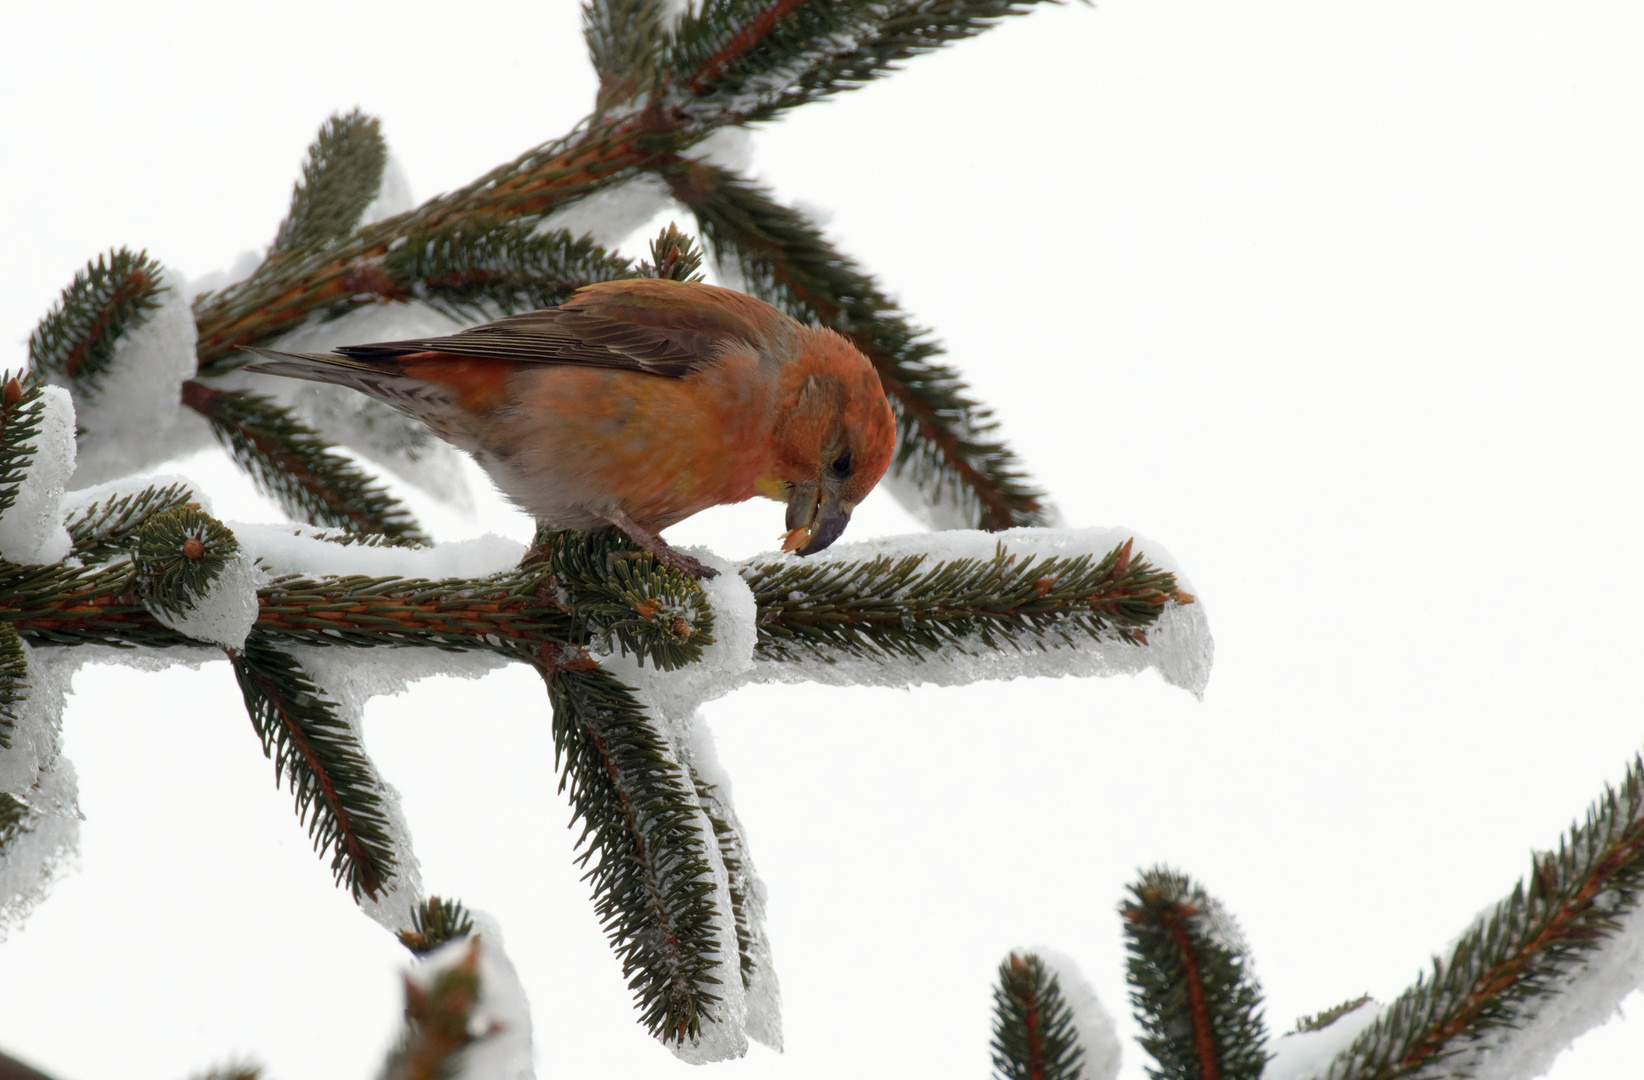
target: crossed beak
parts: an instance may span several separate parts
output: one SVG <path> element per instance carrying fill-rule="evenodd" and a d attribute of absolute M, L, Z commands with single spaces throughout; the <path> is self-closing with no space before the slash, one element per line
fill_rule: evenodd
<path fill-rule="evenodd" d="M 788 530 L 782 545 L 784 551 L 796 551 L 801 556 L 807 556 L 827 548 L 842 534 L 849 522 L 854 505 L 841 500 L 835 492 L 827 491 L 816 480 L 794 485 L 786 505 L 786 523 Z"/>

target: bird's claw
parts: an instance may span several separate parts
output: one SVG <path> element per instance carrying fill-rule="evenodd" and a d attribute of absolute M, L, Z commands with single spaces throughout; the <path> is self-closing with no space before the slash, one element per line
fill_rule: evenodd
<path fill-rule="evenodd" d="M 718 576 L 719 571 L 690 556 L 671 548 L 655 553 L 660 562 L 689 576 L 699 580 L 710 579 Z"/>

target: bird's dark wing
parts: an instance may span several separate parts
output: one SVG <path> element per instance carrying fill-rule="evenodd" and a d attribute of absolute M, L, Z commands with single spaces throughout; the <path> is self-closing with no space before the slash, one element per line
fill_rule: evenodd
<path fill-rule="evenodd" d="M 707 285 L 660 280 L 629 280 L 588 287 L 563 306 L 523 313 L 447 336 L 341 347 L 335 351 L 343 357 L 367 362 L 426 352 L 536 364 L 574 364 L 629 370 L 670 377 L 681 377 L 713 361 L 729 343 L 753 339 L 760 322 L 749 323 L 750 310 L 767 320 L 778 313 L 742 295 Z"/>

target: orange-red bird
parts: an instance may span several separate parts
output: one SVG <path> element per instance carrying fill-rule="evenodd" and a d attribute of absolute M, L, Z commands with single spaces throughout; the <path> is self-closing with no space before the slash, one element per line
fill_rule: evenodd
<path fill-rule="evenodd" d="M 619 528 L 667 563 L 701 577 L 714 572 L 664 543 L 657 532 L 709 507 L 764 496 L 787 503 L 785 549 L 808 555 L 824 549 L 842 533 L 854 508 L 875 486 L 891 462 L 895 440 L 893 414 L 876 373 L 861 352 L 830 330 L 803 326 L 766 303 L 729 289 L 665 279 L 635 279 L 587 285 L 562 306 L 520 314 L 444 337 L 344 347 L 327 356 L 260 349 L 252 370 L 350 386 L 405 412 L 475 457 L 505 495 L 552 529 Z"/>

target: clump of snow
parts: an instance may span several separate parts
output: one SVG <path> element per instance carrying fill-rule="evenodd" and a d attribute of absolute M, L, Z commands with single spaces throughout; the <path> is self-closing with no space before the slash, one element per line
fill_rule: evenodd
<path fill-rule="evenodd" d="M 1313 1031 L 1287 1034 L 1269 1045 L 1272 1056 L 1263 1074 L 1264 1080 L 1307 1080 L 1322 1075 L 1334 1059 L 1381 1016 L 1384 1007 L 1373 1001 L 1367 1002 L 1340 1017 L 1326 1027 Z"/>
<path fill-rule="evenodd" d="M 597 243 L 609 249 L 618 246 L 637 229 L 673 203 L 672 196 L 666 182 L 656 175 L 647 172 L 628 180 L 600 189 L 549 215 L 538 226 L 538 233 L 564 229 L 576 237 L 591 235 Z"/>
<path fill-rule="evenodd" d="M 97 504 L 108 504 L 128 496 L 135 496 L 150 488 L 159 489 L 179 485 L 190 492 L 190 499 L 206 514 L 211 514 L 211 502 L 209 496 L 200 491 L 193 481 L 178 474 L 152 474 L 139 477 L 127 477 L 65 493 L 62 499 L 64 519 L 69 519 Z"/>
<path fill-rule="evenodd" d="M 1049 973 L 1056 977 L 1064 1001 L 1069 1008 L 1078 1037 L 1078 1044 L 1083 1049 L 1082 1074 L 1085 1080 L 1113 1080 L 1117 1077 L 1122 1059 L 1122 1047 L 1112 1016 L 1105 1008 L 1073 959 L 1065 954 L 1054 950 L 1036 948 L 1016 951 L 1020 955 L 1027 951 L 1037 955 Z"/>
<path fill-rule="evenodd" d="M 528 999 L 515 969 L 504 950 L 503 937 L 496 921 L 483 911 L 471 911 L 475 931 L 470 936 L 448 942 L 416 963 L 409 977 L 423 989 L 431 988 L 438 974 L 460 965 L 477 946 L 478 1000 L 470 1016 L 470 1033 L 483 1035 L 461 1052 L 457 1060 L 456 1080 L 532 1080 L 534 1073 L 531 1018 Z"/>
<path fill-rule="evenodd" d="M 248 249 L 240 253 L 228 267 L 207 273 L 178 285 L 184 297 L 191 305 L 198 296 L 210 292 L 223 290 L 249 277 L 262 263 L 266 257 L 264 251 Z"/>
<path fill-rule="evenodd" d="M 1022 649 L 1000 651 L 978 642 L 961 642 L 944 648 L 940 656 L 915 659 L 838 657 L 784 661 L 757 660 L 751 682 L 816 682 L 834 685 L 910 686 L 925 683 L 948 686 L 1027 676 L 1107 676 L 1138 673 L 1151 667 L 1170 683 L 1202 697 L 1211 670 L 1214 649 L 1202 598 L 1189 605 L 1166 604 L 1155 624 L 1146 630 L 1148 645 L 1142 646 L 1114 637 L 1095 641 L 1080 635 L 1069 643 L 1053 632 L 1022 639 Z M 839 543 L 809 558 L 810 562 L 868 561 L 878 557 L 926 556 L 927 564 L 956 559 L 991 560 L 999 544 L 1016 557 L 1071 557 L 1088 554 L 1099 558 L 1134 537 L 1132 560 L 1143 558 L 1176 576 L 1177 587 L 1191 593 L 1195 591 L 1167 550 L 1130 529 L 1018 529 L 992 533 L 968 530 L 890 537 L 857 543 Z M 790 560 L 799 557 L 774 553 L 747 560 L 751 565 Z"/>
<path fill-rule="evenodd" d="M 17 718 L 10 749 L 0 752 L 0 790 L 25 802 L 29 816 L 0 851 L 0 941 L 4 940 L 10 929 L 20 925 L 73 859 L 81 817 L 77 803 L 77 781 L 73 766 L 59 751 L 64 686 L 54 671 L 40 662 L 40 654 L 24 643 L 23 652 L 28 665 L 27 690 L 14 709 Z"/>
<path fill-rule="evenodd" d="M 195 321 L 184 287 L 167 271 L 165 290 L 158 294 L 159 306 L 115 342 L 113 358 L 95 393 L 78 395 L 79 454 L 71 485 L 76 488 L 98 484 L 171 460 L 212 444 L 214 438 L 206 419 L 181 406 L 181 386 L 197 372 Z"/>
<path fill-rule="evenodd" d="M 1464 1056 L 1446 1063 L 1461 1061 L 1477 1080 L 1530 1080 L 1546 1073 L 1559 1055 L 1581 1035 L 1619 1015 L 1621 1001 L 1644 983 L 1644 920 L 1638 908 L 1618 915 L 1622 899 L 1613 890 L 1595 897 L 1595 906 L 1607 907 L 1620 924 L 1620 929 L 1589 953 L 1585 963 L 1550 987 L 1552 992 L 1522 1005 L 1529 1018 L 1518 1027 L 1492 1029 Z"/>
<path fill-rule="evenodd" d="M 403 415 L 386 404 L 350 388 L 241 370 L 215 380 L 213 385 L 268 396 L 293 411 L 298 418 L 333 443 L 354 450 L 410 484 L 447 503 L 467 510 L 472 500 L 461 464 L 461 454 L 421 423 Z M 420 303 L 384 304 L 361 307 L 338 319 L 303 324 L 279 338 L 271 347 L 287 351 L 325 353 L 337 346 L 448 335 L 470 325 Z"/>
<path fill-rule="evenodd" d="M 754 875 L 729 798 L 729 781 L 720 767 L 710 733 L 696 707 L 743 684 L 752 667 L 756 613 L 752 592 L 736 573 L 734 566 L 699 547 L 689 552 L 721 573 L 700 583 L 715 614 L 715 642 L 705 647 L 701 661 L 669 673 L 641 666 L 633 655 L 604 656 L 602 666 L 631 688 L 668 741 L 672 754 L 688 781 L 714 785 L 706 807 L 698 805 L 697 824 L 704 841 L 704 852 L 715 878 L 716 936 L 722 947 L 713 974 L 720 999 L 713 1022 L 704 1023 L 698 1040 L 666 1044 L 680 1059 L 697 1064 L 738 1058 L 746 1054 L 748 1034 L 774 1047 L 780 1047 L 780 996 L 772 973 L 744 991 L 730 889 L 731 880 L 708 812 L 714 813 L 737 833 L 733 844 L 743 861 L 738 884 L 757 905 L 756 941 L 762 943 L 765 956 L 755 955 L 761 969 L 770 974 L 768 946 L 763 933 L 763 888 Z M 756 1013 L 750 1015 L 750 991 L 759 995 Z"/>
<path fill-rule="evenodd" d="M 516 568 L 526 549 L 522 543 L 492 534 L 420 548 L 335 543 L 323 537 L 341 535 L 308 525 L 230 524 L 241 547 L 257 559 L 270 575 L 399 577 L 432 579 L 453 578 L 479 578 Z"/>
<path fill-rule="evenodd" d="M 13 504 L 0 518 L 0 558 L 17 564 L 52 565 L 67 557 L 72 544 L 63 522 L 62 496 L 71 475 L 76 472 L 75 407 L 71 395 L 60 387 L 44 386 L 38 407 L 41 411 L 39 429 L 31 444 L 35 452 L 19 485 Z"/>
<path fill-rule="evenodd" d="M 338 716 L 349 724 L 360 747 L 366 747 L 361 718 L 372 697 L 398 695 L 414 682 L 437 674 L 476 679 L 507 663 L 506 658 L 483 651 L 455 652 L 425 648 L 356 648 L 291 645 L 284 650 L 299 663 L 319 689 L 338 704 Z M 423 897 L 420 869 L 397 789 L 374 773 L 375 786 L 385 811 L 387 831 L 397 867 L 395 879 L 374 899 L 361 896 L 361 908 L 373 919 L 393 932 L 413 926 L 412 913 Z"/>
<path fill-rule="evenodd" d="M 391 151 L 387 156 L 377 194 L 361 213 L 360 226 L 373 224 L 412 210 L 415 204 L 408 177 L 399 159 Z"/>
<path fill-rule="evenodd" d="M 258 573 L 252 558 L 242 551 L 226 563 L 203 597 L 198 598 L 191 607 L 178 612 L 169 612 L 154 606 L 149 610 L 158 621 L 191 638 L 238 650 L 242 647 L 259 614 Z"/>

